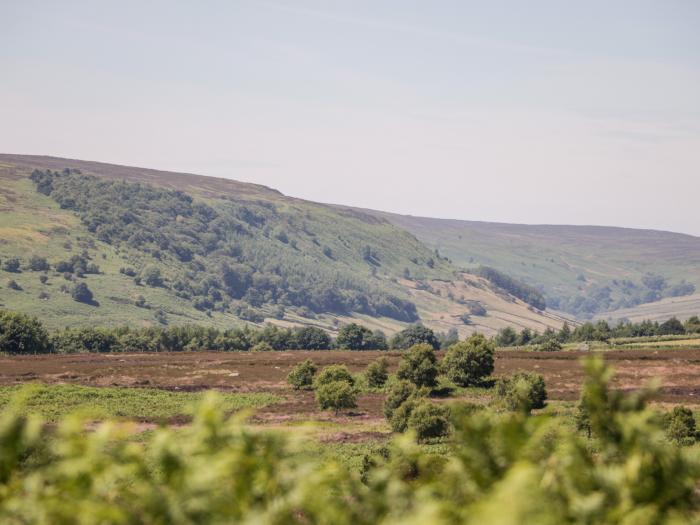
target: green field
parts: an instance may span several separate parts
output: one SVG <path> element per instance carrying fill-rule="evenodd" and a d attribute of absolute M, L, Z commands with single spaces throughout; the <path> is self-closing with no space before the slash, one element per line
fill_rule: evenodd
<path fill-rule="evenodd" d="M 74 385 L 42 385 L 38 384 L 21 387 L 0 387 L 0 411 L 13 401 L 21 401 L 27 413 L 39 414 L 49 421 L 55 422 L 70 413 L 78 413 L 93 420 L 102 420 L 114 418 L 122 418 L 151 421 L 166 421 L 173 418 L 191 415 L 193 407 L 202 401 L 206 393 L 177 393 L 154 389 L 132 388 L 99 388 Z M 231 412 L 247 408 L 260 408 L 279 401 L 280 397 L 267 393 L 219 393 L 222 411 Z"/>

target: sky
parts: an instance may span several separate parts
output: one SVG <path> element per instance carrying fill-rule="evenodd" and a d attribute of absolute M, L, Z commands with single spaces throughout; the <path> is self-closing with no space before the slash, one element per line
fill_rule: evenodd
<path fill-rule="evenodd" d="M 264 184 L 296 197 L 422 216 L 501 222 L 610 225 L 668 230 L 700 235 L 700 2 L 693 0 L 541 1 L 394 0 L 312 1 L 302 0 L 156 1 L 66 1 L 0 0 L 0 152 L 50 155 L 210 175 Z"/>

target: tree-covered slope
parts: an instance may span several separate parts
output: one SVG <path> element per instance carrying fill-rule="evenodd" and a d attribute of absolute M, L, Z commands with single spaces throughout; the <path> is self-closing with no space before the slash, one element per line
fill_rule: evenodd
<path fill-rule="evenodd" d="M 560 319 L 542 314 L 484 284 L 468 284 L 448 262 L 403 229 L 367 213 L 336 208 L 291 198 L 265 187 L 221 179 L 49 157 L 2 155 L 0 159 L 0 267 L 0 302 L 3 307 L 40 315 L 49 326 L 93 323 L 98 318 L 101 324 L 137 324 L 203 322 L 222 327 L 241 320 L 252 323 L 313 324 L 331 330 L 346 319 L 361 318 L 370 326 L 391 332 L 408 323 L 421 320 L 444 330 L 458 325 L 463 332 L 477 329 L 459 318 L 468 310 L 468 298 L 478 295 L 486 310 L 482 331 L 491 332 L 501 327 L 508 315 L 537 330 L 560 324 Z M 429 285 L 448 282 L 460 288 L 460 297 Z"/>
<path fill-rule="evenodd" d="M 661 300 L 665 298 L 685 296 L 700 288 L 700 238 L 677 233 L 612 227 L 576 226 L 525 225 L 425 218 L 372 212 L 415 235 L 428 246 L 439 251 L 459 266 L 469 268 L 481 266 L 492 267 L 542 290 L 549 308 L 559 309 L 583 317 Z"/>

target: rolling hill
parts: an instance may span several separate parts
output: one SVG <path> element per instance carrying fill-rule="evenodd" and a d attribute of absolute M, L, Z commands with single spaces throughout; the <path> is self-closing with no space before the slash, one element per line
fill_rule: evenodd
<path fill-rule="evenodd" d="M 669 306 L 700 289 L 700 238 L 688 235 L 659 231 L 611 227 L 585 226 L 527 225 L 413 217 L 381 212 L 370 212 L 396 226 L 410 232 L 429 247 L 446 256 L 459 267 L 470 268 L 481 266 L 493 267 L 537 288 L 544 293 L 548 308 L 561 310 L 585 319 L 597 315 L 604 318 L 638 317 L 634 312 L 653 312 L 655 304 L 664 305 L 662 315 L 684 315 L 686 307 L 679 311 Z M 622 315 L 611 315 L 617 310 Z"/>
<path fill-rule="evenodd" d="M 296 199 L 264 186 L 202 176 L 60 158 L 4 154 L 0 160 L 0 307 L 36 314 L 49 326 L 202 323 L 220 327 L 242 324 L 315 325 L 332 331 L 350 319 L 391 333 L 412 322 L 420 321 L 438 330 L 456 328 L 463 334 L 477 330 L 489 334 L 509 324 L 538 330 L 561 325 L 563 318 L 555 313 L 544 312 L 512 296 L 480 276 L 461 271 L 406 230 L 375 214 Z"/>

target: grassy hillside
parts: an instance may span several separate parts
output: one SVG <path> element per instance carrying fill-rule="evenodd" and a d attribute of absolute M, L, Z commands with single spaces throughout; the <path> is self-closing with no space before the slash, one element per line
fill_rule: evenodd
<path fill-rule="evenodd" d="M 548 307 L 573 313 L 582 317 L 658 301 L 667 297 L 691 295 L 695 289 L 700 289 L 700 238 L 676 233 L 608 227 L 574 226 L 522 225 L 425 218 L 374 212 L 378 216 L 412 233 L 425 244 L 451 259 L 458 266 L 470 268 L 482 265 L 498 269 L 542 290 L 546 296 Z"/>
<path fill-rule="evenodd" d="M 508 317 L 537 330 L 561 324 L 561 318 L 540 313 L 474 277 L 466 280 L 455 268 L 409 233 L 385 220 L 357 210 L 345 210 L 292 198 L 265 187 L 222 179 L 47 157 L 0 155 L 0 265 L 0 306 L 36 314 L 50 326 L 97 324 L 140 324 L 200 322 L 220 327 L 238 323 L 310 324 L 333 330 L 342 322 L 360 318 L 365 324 L 391 332 L 419 319 L 439 329 L 458 327 L 463 334 L 477 329 L 490 333 L 503 326 Z M 477 300 L 486 310 L 477 323 L 465 324 L 463 318 Z M 92 299 L 76 300 L 75 288 L 84 283 L 93 294 Z M 14 258 L 20 259 L 20 271 L 7 271 L 6 265 Z M 42 259 L 51 267 L 45 272 Z M 443 290 L 445 283 L 456 290 Z"/>

